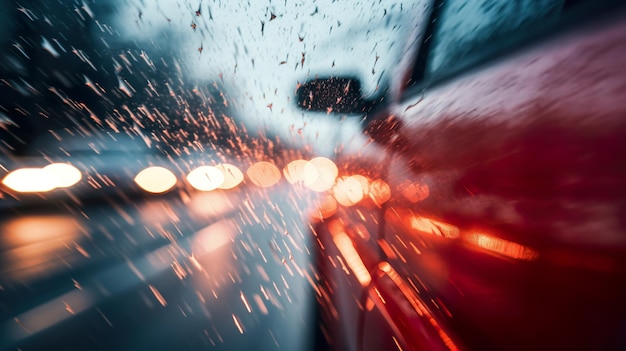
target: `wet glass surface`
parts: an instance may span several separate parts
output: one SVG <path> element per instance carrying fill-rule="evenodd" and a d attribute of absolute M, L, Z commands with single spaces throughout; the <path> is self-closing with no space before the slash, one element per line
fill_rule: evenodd
<path fill-rule="evenodd" d="M 411 2 L 367 1 L 354 4 L 331 2 L 289 2 L 127 1 L 5 1 L 0 4 L 0 176 L 3 182 L 0 191 L 0 349 L 212 349 L 305 350 L 314 348 L 316 271 L 312 257 L 315 243 L 309 222 L 330 216 L 338 207 L 330 193 L 339 172 L 334 160 L 337 150 L 363 145 L 358 119 L 321 118 L 300 112 L 293 103 L 295 86 L 318 73 L 359 75 L 369 96 L 385 89 L 390 64 L 398 60 Z"/>
<path fill-rule="evenodd" d="M 133 350 L 156 349 L 265 350 L 346 350 L 623 349 L 626 308 L 624 176 L 624 71 L 626 12 L 609 11 L 618 1 L 606 0 L 599 10 L 586 1 L 460 2 L 442 1 L 255 1 L 35 0 L 0 2 L 0 350 Z M 560 8 L 572 10 L 570 23 L 545 37 L 529 38 L 529 46 L 432 87 L 422 88 L 424 70 L 445 71 L 512 33 L 548 21 Z M 430 53 L 416 51 L 424 42 L 433 42 Z"/>

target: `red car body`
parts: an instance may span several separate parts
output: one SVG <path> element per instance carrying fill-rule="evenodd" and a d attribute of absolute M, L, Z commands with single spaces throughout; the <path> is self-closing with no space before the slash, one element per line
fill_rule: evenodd
<path fill-rule="evenodd" d="M 391 197 L 384 204 L 369 198 L 352 207 L 343 208 L 314 228 L 320 246 L 318 264 L 321 280 L 319 295 L 324 311 L 323 331 L 336 350 L 614 350 L 626 348 L 626 8 L 617 2 L 585 2 L 541 35 L 503 45 L 493 53 L 439 79 L 414 80 L 424 57 L 419 55 L 440 2 L 424 12 L 429 18 L 416 32 L 414 43 L 401 63 L 383 107 L 374 111 L 365 130 L 383 149 L 377 175 L 389 185 Z"/>

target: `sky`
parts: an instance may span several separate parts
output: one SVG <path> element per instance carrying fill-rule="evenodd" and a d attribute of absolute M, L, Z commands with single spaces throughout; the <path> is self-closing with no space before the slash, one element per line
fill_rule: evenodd
<path fill-rule="evenodd" d="M 183 70 L 192 77 L 209 82 L 220 79 L 233 96 L 238 108 L 247 124 L 271 131 L 282 139 L 303 145 L 312 145 L 320 155 L 334 153 L 336 141 L 358 147 L 364 142 L 359 133 L 358 117 L 343 119 L 339 116 L 328 116 L 324 113 L 303 112 L 297 109 L 293 101 L 297 84 L 319 75 L 355 75 L 360 78 L 365 95 L 374 95 L 389 77 L 405 43 L 417 1 L 364 0 L 360 1 L 341 1 L 337 0 L 299 1 L 237 1 L 127 0 L 119 3 L 110 21 L 122 40 L 133 40 L 151 49 L 157 48 L 165 53 L 172 52 L 179 55 Z"/>

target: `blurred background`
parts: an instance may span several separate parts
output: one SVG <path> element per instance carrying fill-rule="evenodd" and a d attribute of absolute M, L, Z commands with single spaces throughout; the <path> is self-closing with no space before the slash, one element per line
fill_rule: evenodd
<path fill-rule="evenodd" d="M 297 110 L 293 101 L 297 85 L 316 74 L 351 74 L 359 77 L 368 96 L 382 92 L 404 45 L 414 1 L 339 1 L 253 1 L 36 0 L 0 2 L 0 167 L 6 186 L 0 192 L 0 348 L 5 349 L 214 349 L 303 350 L 324 347 L 316 344 L 315 275 L 312 259 L 310 219 L 332 210 L 317 193 L 332 186 L 338 170 L 332 159 L 338 150 L 362 150 L 367 141 L 360 133 L 360 116 L 334 117 Z M 313 168 L 301 160 L 319 157 Z M 304 179 L 313 172 L 317 179 Z"/>

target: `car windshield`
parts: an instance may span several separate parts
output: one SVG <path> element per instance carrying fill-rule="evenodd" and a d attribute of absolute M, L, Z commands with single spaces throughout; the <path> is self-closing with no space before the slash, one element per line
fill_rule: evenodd
<path fill-rule="evenodd" d="M 312 322 L 311 245 L 309 218 L 321 215 L 318 206 L 339 173 L 336 155 L 341 150 L 360 150 L 367 140 L 360 133 L 360 118 L 339 118 L 298 110 L 294 103 L 295 87 L 318 74 L 359 76 L 366 96 L 384 91 L 395 62 L 399 58 L 416 4 L 410 1 L 376 0 L 349 2 L 161 0 L 53 0 L 13 1 L 0 1 L 0 226 L 0 336 L 0 348 L 125 349 L 169 348 L 278 349 L 307 349 Z"/>
<path fill-rule="evenodd" d="M 42 155 L 56 152 L 65 139 L 114 138 L 122 135 L 142 139 L 148 148 L 156 148 L 168 154 L 184 148 L 199 149 L 198 144 L 222 144 L 232 148 L 228 139 L 253 135 L 278 136 L 285 143 L 326 149 L 319 152 L 331 152 L 342 128 L 355 132 L 354 125 L 305 116 L 291 104 L 295 82 L 309 79 L 312 73 L 355 74 L 361 77 L 366 94 L 374 94 L 388 78 L 388 68 L 397 60 L 404 41 L 406 16 L 413 10 L 410 2 L 391 1 L 364 3 L 356 8 L 350 4 L 240 4 L 179 1 L 158 2 L 130 1 L 80 1 L 30 2 L 28 6 L 18 2 L 3 2 L 2 41 L 4 48 L 0 62 L 2 96 L 3 154 Z"/>
<path fill-rule="evenodd" d="M 613 349 L 624 349 L 626 260 L 625 141 L 624 56 L 626 52 L 626 4 L 619 0 L 356 0 L 1 0 L 0 13 L 0 350 L 300 350 L 304 351 Z"/>

